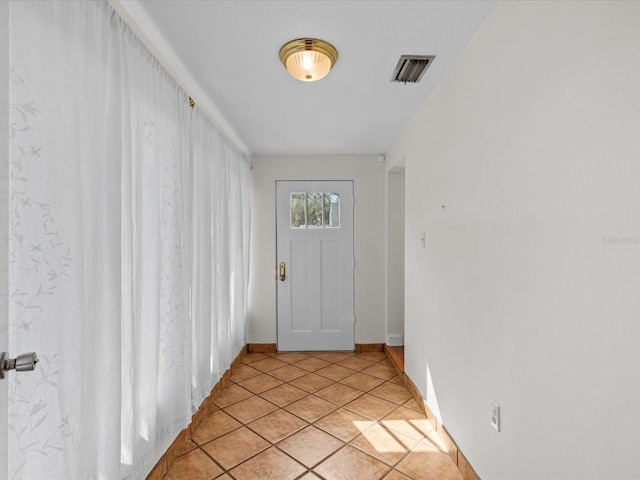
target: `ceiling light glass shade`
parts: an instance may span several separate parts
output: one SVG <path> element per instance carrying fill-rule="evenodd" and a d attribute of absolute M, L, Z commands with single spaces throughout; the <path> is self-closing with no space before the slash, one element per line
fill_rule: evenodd
<path fill-rule="evenodd" d="M 337 60 L 338 56 L 337 50 L 330 44 L 319 39 L 301 38 L 289 42 L 282 47 L 280 51 L 280 58 L 283 64 L 292 76 L 298 80 L 307 82 L 319 80 L 327 75 Z"/>

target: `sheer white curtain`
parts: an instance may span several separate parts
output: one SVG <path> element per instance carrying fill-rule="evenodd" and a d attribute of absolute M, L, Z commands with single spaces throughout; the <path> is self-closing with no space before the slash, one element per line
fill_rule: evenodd
<path fill-rule="evenodd" d="M 214 322 L 193 322 L 192 341 L 196 352 L 212 352 L 210 358 L 194 357 L 194 384 L 204 387 L 195 394 L 195 404 L 200 404 L 218 378 L 217 372 L 225 370 L 229 366 L 228 359 L 236 354 L 244 344 L 244 329 L 246 314 L 246 291 L 248 266 L 249 198 L 249 169 L 241 157 L 198 111 L 196 106 L 191 126 L 193 159 L 191 209 L 192 223 L 197 230 L 192 237 L 192 293 L 192 305 L 194 318 L 213 318 Z M 216 162 L 197 161 L 197 159 L 215 158 Z M 219 345 L 218 356 L 214 355 L 213 345 Z"/>
<path fill-rule="evenodd" d="M 11 375 L 9 416 L 10 476 L 17 479 L 118 479 L 143 477 L 183 427 L 245 342 L 245 306 L 248 265 L 249 165 L 198 109 L 190 110 L 187 96 L 105 2 L 11 2 L 10 7 L 11 64 L 9 262 L 10 352 L 37 351 L 41 360 L 34 373 Z"/>

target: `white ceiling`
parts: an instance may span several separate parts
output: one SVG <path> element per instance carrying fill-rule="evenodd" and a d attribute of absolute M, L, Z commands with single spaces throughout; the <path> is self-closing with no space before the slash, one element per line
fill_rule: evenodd
<path fill-rule="evenodd" d="M 246 150 L 253 155 L 274 154 L 377 154 L 386 152 L 395 138 L 464 47 L 475 34 L 496 1 L 487 1 L 295 1 L 111 0 L 127 10 L 128 16 L 155 46 L 172 66 L 171 70 L 191 85 L 183 85 L 202 107 L 217 118 L 217 123 Z M 334 69 L 322 81 L 307 83 L 291 78 L 280 62 L 278 54 L 281 46 L 288 41 L 300 37 L 317 37 L 332 43 L 340 54 Z M 419 84 L 399 84 L 388 81 L 401 54 L 437 56 Z"/>

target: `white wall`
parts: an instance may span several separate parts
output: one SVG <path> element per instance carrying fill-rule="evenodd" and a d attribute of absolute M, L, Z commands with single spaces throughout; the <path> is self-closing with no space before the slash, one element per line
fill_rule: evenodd
<path fill-rule="evenodd" d="M 383 343 L 385 339 L 385 238 L 386 234 L 384 214 L 385 208 L 385 168 L 375 155 L 351 156 L 257 156 L 252 158 L 253 171 L 251 250 L 248 319 L 248 343 L 276 343 L 276 266 L 275 194 L 274 181 L 279 180 L 353 180 L 355 200 L 354 219 L 354 253 L 356 261 L 355 278 L 355 313 L 356 317 L 355 338 L 356 343 Z"/>
<path fill-rule="evenodd" d="M 640 479 L 640 380 L 640 118 L 640 3 L 616 2 L 500 2 L 476 36 L 398 138 L 386 156 L 391 162 L 406 155 L 406 369 L 432 407 L 438 405 L 443 422 L 482 479 Z M 488 405 L 491 397 L 502 406 L 503 431 L 497 434 L 489 425 Z M 419 248 L 421 231 L 427 232 L 427 249 Z M 427 393 L 427 367 L 433 384 Z"/>
<path fill-rule="evenodd" d="M 404 252 L 405 204 L 404 200 L 405 194 L 405 176 L 404 169 L 397 168 L 388 172 L 387 177 L 387 300 L 387 329 L 388 337 L 387 344 L 392 345 L 398 345 L 397 341 L 402 339 L 404 332 Z"/>

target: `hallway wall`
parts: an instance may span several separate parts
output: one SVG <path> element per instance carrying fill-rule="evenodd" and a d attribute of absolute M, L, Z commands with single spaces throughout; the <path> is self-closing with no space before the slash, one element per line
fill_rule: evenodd
<path fill-rule="evenodd" d="M 638 379 L 640 324 L 640 77 L 640 3 L 627 2 L 499 2 L 479 32 L 386 154 L 390 163 L 406 156 L 406 239 L 405 368 L 483 480 L 512 479 L 627 479 L 640 477 L 637 453 L 640 446 L 640 383 Z M 498 434 L 489 424 L 489 399 L 501 405 L 502 431 Z M 426 232 L 426 249 L 420 248 L 420 233 Z"/>
<path fill-rule="evenodd" d="M 385 185 L 386 177 L 384 163 L 377 162 L 377 155 L 365 155 L 343 156 L 252 156 L 252 205 L 251 248 L 248 318 L 248 343 L 276 343 L 276 265 L 275 194 L 274 181 L 279 180 L 353 180 L 355 200 L 354 229 L 354 252 L 356 261 L 355 278 L 355 313 L 356 317 L 355 336 L 356 343 L 384 343 L 386 334 L 385 313 L 385 245 L 386 230 L 384 214 L 385 208 Z"/>

